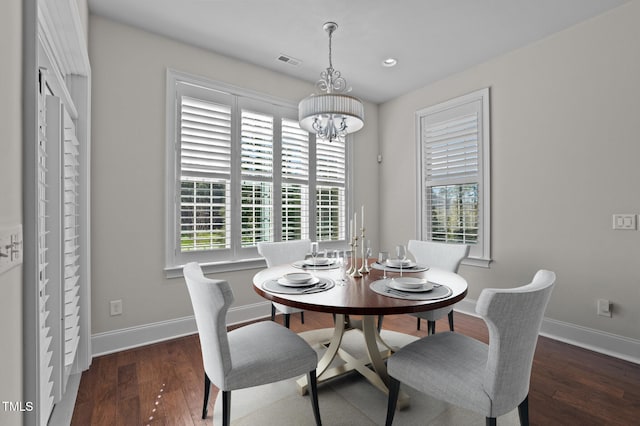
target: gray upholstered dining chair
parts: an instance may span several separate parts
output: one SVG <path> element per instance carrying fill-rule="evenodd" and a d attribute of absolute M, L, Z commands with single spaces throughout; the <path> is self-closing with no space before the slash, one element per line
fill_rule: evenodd
<path fill-rule="evenodd" d="M 184 266 L 184 275 L 192 303 L 200 340 L 205 374 L 202 419 L 206 418 L 210 388 L 212 383 L 222 391 L 223 426 L 228 426 L 230 421 L 231 391 L 275 382 L 301 375 L 307 374 L 314 417 L 317 425 L 321 424 L 317 395 L 317 380 L 316 376 L 317 354 L 300 336 L 276 323 L 268 321 L 255 323 L 227 332 L 226 321 L 227 312 L 234 299 L 232 290 L 227 281 L 209 279 L 205 277 L 199 265 L 193 262 Z"/>
<path fill-rule="evenodd" d="M 489 332 L 489 345 L 455 332 L 439 333 L 408 344 L 389 358 L 387 364 L 390 377 L 389 396 L 386 425 L 391 426 L 394 417 L 400 382 L 438 399 L 485 415 L 487 425 L 496 425 L 496 418 L 518 407 L 521 425 L 528 425 L 528 397 L 531 369 L 540 326 L 555 282 L 555 273 L 545 270 L 539 270 L 530 284 L 510 289 L 483 289 L 476 305 L 476 311 L 486 322 Z"/>
<path fill-rule="evenodd" d="M 306 255 L 310 252 L 312 242 L 308 239 L 278 242 L 258 242 L 257 247 L 258 253 L 265 258 L 268 267 L 289 263 L 304 259 Z M 290 315 L 299 312 L 301 315 L 301 322 L 304 323 L 304 311 L 300 309 L 273 302 L 272 301 L 271 312 L 271 320 L 275 321 L 276 310 L 282 312 L 284 316 L 284 324 L 288 329 L 290 324 Z"/>
<path fill-rule="evenodd" d="M 470 249 L 469 245 L 415 240 L 409 240 L 407 248 L 419 265 L 434 267 L 453 272 L 457 272 L 463 259 L 467 257 Z M 420 325 L 421 319 L 427 320 L 427 327 L 428 334 L 435 334 L 435 321 L 447 315 L 449 324 L 450 331 L 454 331 L 454 325 L 453 312 L 454 304 L 447 307 L 430 311 L 414 313 L 410 314 L 417 317 L 417 329 L 420 330 Z"/>

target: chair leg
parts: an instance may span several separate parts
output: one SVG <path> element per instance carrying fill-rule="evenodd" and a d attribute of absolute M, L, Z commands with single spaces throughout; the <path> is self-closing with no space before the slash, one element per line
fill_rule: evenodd
<path fill-rule="evenodd" d="M 528 399 L 528 394 L 523 401 L 518 405 L 518 411 L 519 415 L 520 423 L 521 426 L 529 426 L 529 420 Z"/>
<path fill-rule="evenodd" d="M 206 419 L 208 410 L 208 403 L 211 385 L 211 382 L 207 374 L 205 372 L 204 389 L 204 400 L 202 414 L 202 419 Z"/>
<path fill-rule="evenodd" d="M 378 315 L 378 321 L 377 330 L 379 334 L 381 332 L 384 316 L 385 315 Z"/>
<path fill-rule="evenodd" d="M 448 319 L 450 331 L 454 332 L 454 325 L 453 314 L 453 310 L 451 310 L 448 314 Z"/>
<path fill-rule="evenodd" d="M 290 328 L 290 314 L 284 314 L 284 324 L 286 328 Z"/>
<path fill-rule="evenodd" d="M 399 395 L 400 382 L 393 377 L 389 377 L 389 391 L 388 400 L 387 415 L 386 419 L 385 426 L 391 426 L 393 422 L 397 404 L 397 400 Z"/>
<path fill-rule="evenodd" d="M 275 321 L 276 310 L 275 305 L 272 304 L 271 307 L 271 321 Z"/>
<path fill-rule="evenodd" d="M 428 335 L 435 334 L 435 321 L 428 320 Z"/>
<path fill-rule="evenodd" d="M 486 417 L 486 426 L 497 426 L 497 422 L 495 417 Z"/>
<path fill-rule="evenodd" d="M 230 426 L 230 419 L 231 397 L 231 391 L 223 391 L 222 394 L 222 402 L 223 408 L 222 406 L 223 411 L 222 415 L 223 419 L 222 420 L 223 426 Z"/>
<path fill-rule="evenodd" d="M 321 420 L 318 401 L 317 386 L 317 381 L 316 370 L 314 369 L 308 373 L 308 377 L 309 389 L 315 421 L 317 426 L 321 426 Z"/>
<path fill-rule="evenodd" d="M 417 330 L 420 330 L 421 328 L 421 320 L 418 316 L 417 321 Z"/>
<path fill-rule="evenodd" d="M 301 312 L 301 323 L 304 324 L 304 312 Z"/>

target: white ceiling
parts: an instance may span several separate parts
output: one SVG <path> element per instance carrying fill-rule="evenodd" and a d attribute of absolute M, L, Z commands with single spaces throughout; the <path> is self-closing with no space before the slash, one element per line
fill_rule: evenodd
<path fill-rule="evenodd" d="M 328 37 L 322 28 L 325 21 L 335 21 L 339 26 L 333 37 L 333 65 L 347 80 L 355 95 L 373 102 L 383 102 L 555 33 L 629 1 L 627 0 L 288 0 L 88 0 L 90 12 L 96 14 L 311 82 L 315 82 L 328 64 Z M 298 67 L 276 60 L 282 53 L 302 61 Z M 395 57 L 399 64 L 393 68 L 383 68 L 380 62 L 387 57 Z"/>

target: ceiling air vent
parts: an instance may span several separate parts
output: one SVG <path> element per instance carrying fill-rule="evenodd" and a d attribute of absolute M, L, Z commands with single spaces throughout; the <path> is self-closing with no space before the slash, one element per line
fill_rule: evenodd
<path fill-rule="evenodd" d="M 298 66 L 303 62 L 300 60 L 284 54 L 280 54 L 278 58 L 277 59 L 282 62 L 286 63 L 293 66 Z"/>

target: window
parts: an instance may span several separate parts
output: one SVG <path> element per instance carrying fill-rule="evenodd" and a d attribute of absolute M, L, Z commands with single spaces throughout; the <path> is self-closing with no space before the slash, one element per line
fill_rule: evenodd
<path fill-rule="evenodd" d="M 345 241 L 345 219 L 347 215 L 347 155 L 345 143 L 318 141 L 298 126 L 296 105 L 245 90 L 183 74 L 175 71 L 168 71 L 167 142 L 168 165 L 172 171 L 167 178 L 167 271 L 174 269 L 192 260 L 207 264 L 223 264 L 222 271 L 260 265 L 256 246 L 259 241 L 299 240 L 305 238 L 321 241 L 328 247 Z"/>
<path fill-rule="evenodd" d="M 418 111 L 416 115 L 420 169 L 419 238 L 423 240 L 469 244 L 471 248 L 469 259 L 463 263 L 487 266 L 490 260 L 490 247 L 489 148 L 490 144 L 489 113 L 489 89 L 488 88 Z"/>

